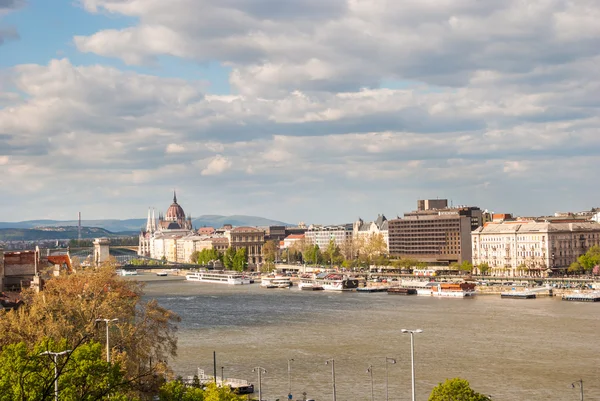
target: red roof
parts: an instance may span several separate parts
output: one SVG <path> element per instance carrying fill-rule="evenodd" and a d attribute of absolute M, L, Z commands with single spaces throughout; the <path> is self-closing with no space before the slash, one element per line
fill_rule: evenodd
<path fill-rule="evenodd" d="M 71 261 L 68 255 L 49 255 L 47 258 L 50 263 L 57 265 L 66 265 L 70 271 L 72 269 L 71 262 Z"/>

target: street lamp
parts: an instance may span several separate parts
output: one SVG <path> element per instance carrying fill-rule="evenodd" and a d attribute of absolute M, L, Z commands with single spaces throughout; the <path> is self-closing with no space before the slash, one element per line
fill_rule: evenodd
<path fill-rule="evenodd" d="M 118 321 L 120 319 L 114 318 L 116 319 L 107 319 L 99 318 L 95 320 L 96 324 L 100 322 L 105 322 L 106 326 L 106 346 L 107 362 L 110 363 L 110 355 L 109 336 L 109 327 L 110 323 L 113 323 Z"/>
<path fill-rule="evenodd" d="M 252 372 L 258 372 L 258 381 L 259 397 L 259 401 L 263 401 L 262 398 L 262 375 L 263 373 L 267 373 L 267 370 L 259 366 L 254 368 L 253 368 Z"/>
<path fill-rule="evenodd" d="M 385 358 L 386 378 L 386 401 L 390 400 L 389 399 L 389 393 L 388 389 L 389 389 L 388 385 L 389 381 L 388 368 L 388 363 L 396 364 L 397 363 L 396 359 L 388 357 Z"/>
<path fill-rule="evenodd" d="M 225 382 L 224 375 L 224 368 L 222 365 L 221 370 L 221 385 L 224 386 L 224 380 Z"/>
<path fill-rule="evenodd" d="M 369 365 L 366 371 L 366 372 L 370 374 L 371 390 L 371 401 L 374 401 L 374 389 L 373 376 L 372 365 Z"/>
<path fill-rule="evenodd" d="M 288 399 L 292 399 L 292 393 L 291 376 L 291 362 L 295 361 L 293 360 L 295 359 L 288 359 L 288 382 L 289 386 Z"/>
<path fill-rule="evenodd" d="M 401 332 L 405 334 L 410 334 L 411 340 L 411 361 L 412 383 L 412 401 L 416 401 L 415 386 L 415 379 L 414 356 L 414 334 L 423 332 L 424 331 L 420 329 L 412 330 L 402 329 Z"/>
<path fill-rule="evenodd" d="M 41 356 L 42 355 L 49 355 L 53 357 L 55 374 L 54 378 L 55 396 L 55 401 L 59 401 L 58 378 L 58 368 L 57 357 L 63 355 L 70 353 L 73 350 L 67 350 L 60 352 L 56 352 L 46 351 L 42 353 L 38 354 Z"/>
<path fill-rule="evenodd" d="M 330 359 L 326 361 L 326 365 L 330 364 L 331 362 L 332 370 L 332 376 L 333 394 L 333 401 L 336 401 L 336 394 L 335 375 L 335 361 L 334 359 Z"/>
<path fill-rule="evenodd" d="M 580 400 L 583 401 L 584 401 L 584 393 L 583 380 L 581 379 L 571 384 L 572 388 L 573 388 L 577 387 L 575 386 L 576 382 L 579 386 L 580 388 Z"/>

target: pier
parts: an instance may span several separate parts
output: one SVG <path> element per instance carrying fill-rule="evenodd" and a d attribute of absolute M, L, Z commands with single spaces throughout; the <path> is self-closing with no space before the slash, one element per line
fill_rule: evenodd
<path fill-rule="evenodd" d="M 578 293 L 566 294 L 562 296 L 562 300 L 564 301 L 585 302 L 600 302 L 600 292 L 593 292 L 591 293 Z"/>

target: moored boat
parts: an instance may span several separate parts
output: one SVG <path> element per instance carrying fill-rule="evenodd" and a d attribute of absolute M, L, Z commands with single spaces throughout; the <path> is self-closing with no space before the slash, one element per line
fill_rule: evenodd
<path fill-rule="evenodd" d="M 355 290 L 359 284 L 359 280 L 355 278 L 351 278 L 345 275 L 338 273 L 322 273 L 316 276 L 315 280 L 317 284 L 327 291 L 344 291 Z"/>
<path fill-rule="evenodd" d="M 475 283 L 470 283 L 465 282 L 461 283 L 438 283 L 437 287 L 433 287 L 432 295 L 439 297 L 453 297 L 458 298 L 471 297 L 475 295 Z"/>
<path fill-rule="evenodd" d="M 288 288 L 294 286 L 290 278 L 285 276 L 271 275 L 266 276 L 262 276 L 260 286 L 264 288 Z"/>
<path fill-rule="evenodd" d="M 298 286 L 300 290 L 309 290 L 307 291 L 323 290 L 323 287 L 317 284 L 315 280 L 315 276 L 312 274 L 302 274 L 299 278 Z"/>
<path fill-rule="evenodd" d="M 417 295 L 417 290 L 414 288 L 409 288 L 395 287 L 393 288 L 388 288 L 387 291 L 388 294 L 399 295 Z"/>
<path fill-rule="evenodd" d="M 202 271 L 198 272 L 191 272 L 186 275 L 186 280 L 189 281 L 212 283 L 235 285 L 239 285 L 250 284 L 250 279 L 238 272 L 224 271 Z"/>

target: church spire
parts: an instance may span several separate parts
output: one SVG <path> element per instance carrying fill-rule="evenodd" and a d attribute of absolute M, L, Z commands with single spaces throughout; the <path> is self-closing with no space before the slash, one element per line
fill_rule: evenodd
<path fill-rule="evenodd" d="M 176 191 L 174 189 L 174 192 L 173 203 L 177 203 Z"/>

